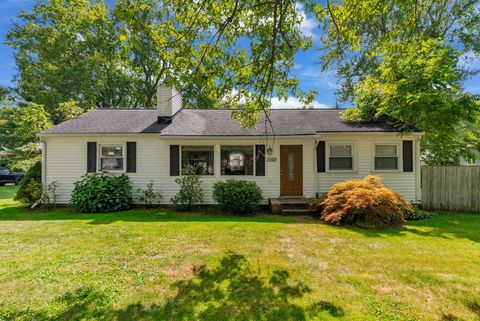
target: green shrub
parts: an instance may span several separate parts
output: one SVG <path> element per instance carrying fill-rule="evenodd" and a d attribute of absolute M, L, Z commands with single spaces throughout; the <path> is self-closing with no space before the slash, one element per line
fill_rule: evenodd
<path fill-rule="evenodd" d="M 83 176 L 81 180 L 75 182 L 71 197 L 71 202 L 77 211 L 87 213 L 110 212 L 130 209 L 133 202 L 132 193 L 132 189 L 128 175 L 123 174 L 119 176 L 114 176 L 103 173 L 96 173 Z"/>
<path fill-rule="evenodd" d="M 16 195 L 15 200 L 19 201 L 26 204 L 31 205 L 38 201 L 42 198 L 42 166 L 41 161 L 38 161 L 30 167 L 23 178 L 20 182 L 18 191 Z"/>
<path fill-rule="evenodd" d="M 159 202 L 162 198 L 162 194 L 159 192 L 155 192 L 153 187 L 155 183 L 151 180 L 147 185 L 145 189 L 139 188 L 137 189 L 136 193 L 136 197 L 138 201 L 143 203 L 146 207 L 150 207 L 157 201 Z"/>
<path fill-rule="evenodd" d="M 215 201 L 219 203 L 224 211 L 233 214 L 254 214 L 259 204 L 263 198 L 262 191 L 255 182 L 251 182 L 240 180 L 230 179 L 226 181 L 220 181 L 216 183 L 213 188 L 213 197 Z"/>
<path fill-rule="evenodd" d="M 370 228 L 380 228 L 399 225 L 405 222 L 404 214 L 413 211 L 411 204 L 400 195 L 385 187 L 378 176 L 368 176 L 361 180 L 349 180 L 335 184 L 329 191 L 323 203 L 323 209 L 320 218 L 326 222 L 337 225 L 353 225 Z"/>
<path fill-rule="evenodd" d="M 421 220 L 430 218 L 436 216 L 436 213 L 425 211 L 421 209 L 418 205 L 412 205 L 412 210 L 404 212 L 405 219 L 410 221 L 411 220 Z"/>
<path fill-rule="evenodd" d="M 188 210 L 192 209 L 193 205 L 203 203 L 203 192 L 201 186 L 201 181 L 200 176 L 196 175 L 196 170 L 194 167 L 190 166 L 183 171 L 183 176 L 174 180 L 180 187 L 178 192 L 171 200 L 174 207 L 180 210 Z"/>
<path fill-rule="evenodd" d="M 317 213 L 321 213 L 324 207 L 324 203 L 326 196 L 325 192 L 317 197 L 310 200 L 309 203 L 309 208 L 312 210 L 316 211 Z"/>
<path fill-rule="evenodd" d="M 54 181 L 45 186 L 43 195 L 42 196 L 42 204 L 51 205 L 55 205 L 59 196 L 57 192 L 58 185 L 57 181 Z"/>

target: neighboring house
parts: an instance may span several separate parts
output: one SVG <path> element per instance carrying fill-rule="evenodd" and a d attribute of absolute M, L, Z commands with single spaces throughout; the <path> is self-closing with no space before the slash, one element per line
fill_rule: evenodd
<path fill-rule="evenodd" d="M 480 154 L 478 151 L 472 150 L 472 151 L 475 155 L 476 159 L 474 160 L 467 160 L 462 157 L 460 157 L 459 163 L 460 161 L 460 165 L 465 166 L 480 166 Z"/>
<path fill-rule="evenodd" d="M 179 188 L 175 181 L 182 173 L 182 168 L 188 165 L 198 165 L 198 174 L 202 174 L 202 184 L 206 203 L 213 203 L 212 188 L 216 181 L 231 178 L 255 181 L 263 191 L 265 199 L 283 196 L 299 196 L 312 197 L 325 192 L 335 183 L 346 179 L 361 178 L 370 174 L 380 175 L 386 185 L 410 200 L 418 200 L 420 196 L 420 156 L 419 141 L 422 134 L 416 132 L 406 136 L 400 136 L 397 130 L 383 123 L 347 123 L 340 118 L 341 110 L 327 109 L 308 109 L 270 110 L 271 124 L 262 116 L 256 129 L 243 129 L 237 121 L 231 118 L 231 110 L 182 109 L 181 97 L 175 90 L 160 87 L 157 110 L 128 109 L 97 109 L 44 131 L 40 135 L 43 146 L 43 181 L 45 185 L 55 181 L 58 185 L 59 203 L 68 203 L 74 182 L 87 173 L 102 171 L 128 174 L 135 188 L 144 187 L 152 180 L 156 189 L 163 193 L 162 202 L 167 203 L 177 192 Z"/>

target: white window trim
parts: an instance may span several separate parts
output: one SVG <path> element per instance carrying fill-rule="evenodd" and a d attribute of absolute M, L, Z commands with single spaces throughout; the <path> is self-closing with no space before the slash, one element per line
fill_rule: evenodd
<path fill-rule="evenodd" d="M 326 167 L 325 171 L 331 173 L 352 173 L 357 171 L 356 149 L 356 144 L 355 142 L 347 141 L 346 142 L 342 141 L 334 141 L 328 142 L 327 140 L 326 145 Z M 348 170 L 344 169 L 330 169 L 330 146 L 332 146 L 333 145 L 350 145 L 352 148 L 352 169 Z"/>
<path fill-rule="evenodd" d="M 183 166 L 183 158 L 182 160 L 183 152 L 183 148 L 184 146 L 193 147 L 213 147 L 214 158 L 213 159 L 213 174 L 203 175 L 197 175 L 199 176 L 208 178 L 209 177 L 215 177 L 216 166 L 215 161 L 215 145 L 206 144 L 202 144 L 201 143 L 197 144 L 179 144 L 180 151 L 179 160 L 179 175 L 180 177 L 185 176 L 191 176 L 182 174 Z"/>
<path fill-rule="evenodd" d="M 125 173 L 126 171 L 126 143 L 122 142 L 111 142 L 106 143 L 100 143 L 98 144 L 97 157 L 97 172 L 116 173 Z M 109 158 L 107 157 L 102 157 L 102 147 L 106 146 L 110 147 L 115 146 L 122 146 L 123 170 L 102 170 L 101 165 L 101 159 L 104 158 Z M 114 158 L 119 158 L 117 157 L 111 157 Z"/>
<path fill-rule="evenodd" d="M 372 144 L 371 161 L 371 172 L 378 173 L 386 172 L 386 173 L 390 172 L 392 173 L 403 172 L 403 153 L 400 142 L 394 142 L 386 141 L 384 142 L 375 142 Z M 395 145 L 397 149 L 397 162 L 398 168 L 396 169 L 375 169 L 375 156 L 376 158 L 375 150 L 377 145 Z"/>
<path fill-rule="evenodd" d="M 256 151 L 255 144 L 237 144 L 231 143 L 233 144 L 220 144 L 219 153 L 220 153 L 219 160 L 219 164 L 220 178 L 225 178 L 225 179 L 238 177 L 245 178 L 254 178 L 256 177 L 255 172 L 256 174 Z M 221 173 L 222 169 L 222 156 L 221 149 L 222 151 L 222 146 L 251 146 L 253 150 L 253 174 L 251 175 L 225 175 Z M 265 162 L 266 160 L 266 154 L 265 156 Z"/>

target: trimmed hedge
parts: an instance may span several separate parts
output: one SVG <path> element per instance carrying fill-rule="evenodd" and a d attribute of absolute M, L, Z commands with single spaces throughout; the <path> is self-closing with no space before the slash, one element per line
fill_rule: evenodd
<path fill-rule="evenodd" d="M 213 188 L 213 199 L 220 204 L 223 210 L 228 213 L 245 215 L 248 214 L 254 214 L 263 198 L 262 192 L 255 182 L 244 181 L 240 180 L 230 179 L 226 181 L 220 181 L 216 183 Z"/>
<path fill-rule="evenodd" d="M 123 174 L 119 176 L 113 176 L 102 173 L 95 173 L 84 175 L 80 181 L 75 182 L 71 197 L 71 203 L 77 211 L 88 213 L 112 212 L 130 209 L 133 203 L 132 193 L 132 189 L 128 175 Z"/>

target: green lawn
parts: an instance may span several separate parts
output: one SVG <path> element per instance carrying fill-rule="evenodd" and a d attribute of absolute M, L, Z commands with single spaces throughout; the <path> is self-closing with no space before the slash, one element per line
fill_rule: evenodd
<path fill-rule="evenodd" d="M 108 214 L 79 214 L 67 209 L 29 211 L 12 201 L 16 187 L 0 187 L 0 320 L 186 320 L 272 320 L 480 320 L 480 215 L 443 213 L 432 219 L 411 223 L 400 229 L 385 231 L 368 231 L 327 226 L 313 219 L 266 216 L 244 218 L 199 214 L 177 213 L 166 210 L 136 211 Z"/>

